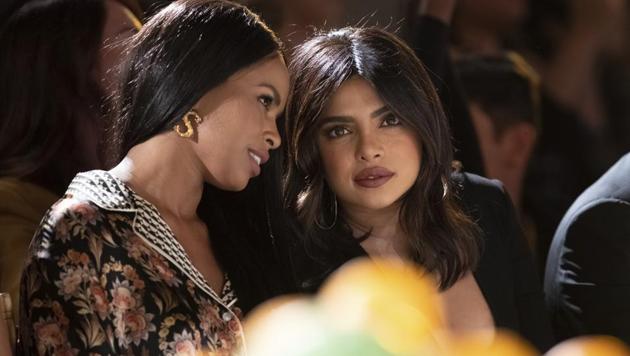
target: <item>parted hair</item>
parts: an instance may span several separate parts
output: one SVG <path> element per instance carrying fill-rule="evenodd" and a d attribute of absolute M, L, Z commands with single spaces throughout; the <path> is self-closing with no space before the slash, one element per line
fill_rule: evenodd
<path fill-rule="evenodd" d="M 383 29 L 370 28 L 344 28 L 315 36 L 295 49 L 290 65 L 291 87 L 286 113 L 286 166 L 284 178 L 284 201 L 286 206 L 294 211 L 304 228 L 307 248 L 317 249 L 324 255 L 354 238 L 341 213 L 332 231 L 323 230 L 317 223 L 324 211 L 330 212 L 332 208 L 327 201 L 331 194 L 325 180 L 316 137 L 319 128 L 318 121 L 326 104 L 344 82 L 354 76 L 359 76 L 371 84 L 385 104 L 416 136 L 422 150 L 421 168 L 415 183 L 401 198 L 400 224 L 409 239 L 413 259 L 438 277 L 441 290 L 448 288 L 468 271 L 475 268 L 480 254 L 480 240 L 477 226 L 465 215 L 456 202 L 451 180 L 453 150 L 448 123 L 435 90 L 421 62 L 399 38 Z M 331 232 L 335 238 L 331 241 Z"/>

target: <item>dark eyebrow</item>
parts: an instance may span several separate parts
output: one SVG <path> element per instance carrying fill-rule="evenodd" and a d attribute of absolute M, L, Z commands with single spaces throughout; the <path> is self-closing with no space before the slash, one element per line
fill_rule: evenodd
<path fill-rule="evenodd" d="M 259 86 L 268 88 L 269 89 L 273 92 L 274 98 L 274 104 L 277 106 L 279 106 L 281 102 L 281 98 L 278 91 L 277 90 L 273 85 L 266 83 L 260 83 Z"/>
<path fill-rule="evenodd" d="M 321 126 L 326 124 L 330 122 L 334 122 L 347 123 L 352 121 L 352 117 L 350 116 L 346 116 L 340 115 L 338 116 L 330 116 L 324 117 L 319 120 L 320 121 L 319 125 Z M 377 118 L 381 116 L 385 113 L 389 111 L 389 109 L 387 106 L 383 106 L 370 114 L 371 119 L 372 118 Z"/>
<path fill-rule="evenodd" d="M 371 118 L 375 118 L 379 117 L 385 113 L 389 111 L 389 108 L 386 106 L 384 106 L 374 111 L 370 116 Z"/>
<path fill-rule="evenodd" d="M 353 121 L 352 117 L 348 116 L 328 116 L 320 119 L 318 123 L 318 126 L 323 126 L 332 122 L 337 123 L 350 123 Z"/>

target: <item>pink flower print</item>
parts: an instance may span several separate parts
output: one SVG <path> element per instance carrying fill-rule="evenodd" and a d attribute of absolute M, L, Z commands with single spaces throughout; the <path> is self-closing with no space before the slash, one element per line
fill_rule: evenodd
<path fill-rule="evenodd" d="M 125 265 L 124 267 L 123 265 L 123 274 L 127 279 L 131 281 L 133 285 L 136 290 L 140 289 L 144 289 L 145 285 L 143 280 L 141 279 L 140 278 L 136 271 L 133 267 L 129 265 Z"/>
<path fill-rule="evenodd" d="M 229 331 L 236 334 L 240 333 L 241 329 L 240 323 L 237 318 L 232 318 L 228 323 L 228 327 Z"/>
<path fill-rule="evenodd" d="M 123 320 L 128 336 L 128 342 L 132 342 L 136 345 L 139 345 L 142 340 L 148 340 L 149 332 L 157 330 L 156 329 L 155 325 L 151 323 L 154 314 L 146 313 L 143 306 L 136 311 L 131 311 L 124 314 Z"/>
<path fill-rule="evenodd" d="M 123 312 L 127 310 L 133 309 L 136 307 L 137 303 L 136 299 L 130 286 L 128 281 L 119 282 L 118 279 L 114 282 L 114 287 L 111 291 L 112 299 L 112 303 L 113 307 L 119 311 Z"/>
<path fill-rule="evenodd" d="M 63 296 L 65 300 L 69 300 L 72 296 L 76 295 L 79 290 L 79 287 L 83 281 L 83 274 L 84 272 L 82 268 L 68 268 L 68 270 L 60 273 L 60 280 L 55 282 L 56 286 L 60 289 L 59 294 Z"/>
<path fill-rule="evenodd" d="M 168 286 L 173 287 L 177 287 L 182 283 L 176 276 L 175 272 L 170 268 L 165 260 L 161 256 L 157 255 L 150 256 L 150 263 L 152 266 L 158 273 L 162 279 Z"/>
<path fill-rule="evenodd" d="M 200 319 L 200 326 L 205 333 L 209 334 L 222 323 L 216 306 L 211 303 L 205 302 L 201 308 Z"/>
<path fill-rule="evenodd" d="M 79 351 L 75 349 L 70 348 L 70 346 L 66 344 L 59 347 L 55 349 L 54 354 L 56 356 L 73 356 L 78 355 Z"/>
<path fill-rule="evenodd" d="M 141 258 L 145 252 L 146 251 L 142 248 L 143 244 L 140 240 L 136 235 L 133 235 L 128 238 L 126 246 L 128 252 L 127 252 L 130 257 L 136 260 L 142 259 Z"/>
<path fill-rule="evenodd" d="M 196 354 L 195 342 L 194 342 L 192 334 L 185 329 L 181 334 L 176 333 L 174 336 L 174 341 L 169 343 L 169 350 L 168 354 L 179 356 L 195 356 Z"/>
<path fill-rule="evenodd" d="M 69 320 L 65 315 L 63 311 L 63 309 L 60 303 L 56 301 L 54 301 L 51 306 L 53 312 L 57 320 L 57 323 L 63 327 L 67 327 L 69 324 Z"/>
<path fill-rule="evenodd" d="M 105 319 L 107 315 L 109 304 L 107 298 L 106 292 L 99 285 L 95 283 L 91 283 L 89 290 L 90 294 L 92 297 L 95 308 L 98 314 L 101 319 Z"/>
<path fill-rule="evenodd" d="M 96 224 L 98 215 L 99 215 L 97 209 L 90 204 L 86 202 L 79 202 L 71 207 L 71 211 L 78 217 L 81 225 L 87 225 L 88 223 L 94 225 Z"/>
<path fill-rule="evenodd" d="M 70 227 L 67 220 L 65 219 L 59 219 L 55 225 L 55 237 L 64 242 L 66 242 L 70 240 Z"/>
<path fill-rule="evenodd" d="M 87 266 L 89 262 L 89 258 L 87 254 L 73 250 L 72 249 L 68 251 L 67 255 L 70 262 L 76 265 L 81 264 L 84 266 Z"/>
<path fill-rule="evenodd" d="M 65 336 L 59 324 L 52 318 L 45 319 L 40 318 L 33 326 L 36 337 L 38 350 L 40 354 L 45 354 L 47 349 L 54 349 L 64 344 L 66 340 Z"/>
<path fill-rule="evenodd" d="M 226 350 L 230 350 L 235 349 L 236 341 L 236 334 L 228 330 L 224 329 L 218 331 L 217 336 L 218 339 L 220 343 L 221 348 Z"/>

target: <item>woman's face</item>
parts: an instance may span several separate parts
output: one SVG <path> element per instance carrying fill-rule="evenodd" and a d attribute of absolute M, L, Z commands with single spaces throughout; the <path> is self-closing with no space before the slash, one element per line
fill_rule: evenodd
<path fill-rule="evenodd" d="M 414 133 L 398 118 L 391 113 L 370 83 L 356 75 L 344 83 L 333 95 L 324 109 L 320 119 L 320 127 L 318 131 L 318 145 L 327 183 L 336 195 L 339 203 L 349 214 L 354 211 L 372 211 L 389 208 L 398 202 L 403 195 L 412 187 L 419 173 L 421 160 L 421 149 Z"/>
<path fill-rule="evenodd" d="M 277 117 L 283 112 L 287 97 L 289 84 L 289 75 L 282 56 L 278 55 L 271 58 L 266 58 L 234 74 L 224 83 L 208 92 L 194 107 L 203 119 L 197 130 L 197 141 L 192 144 L 196 157 L 201 164 L 205 181 L 221 189 L 235 191 L 244 189 L 250 179 L 260 173 L 260 166 L 269 159 L 269 150 L 280 146 L 280 138 L 276 124 Z"/>

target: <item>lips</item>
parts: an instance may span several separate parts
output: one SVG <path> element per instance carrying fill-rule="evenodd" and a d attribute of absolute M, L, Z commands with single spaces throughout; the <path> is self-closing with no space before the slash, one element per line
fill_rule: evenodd
<path fill-rule="evenodd" d="M 381 186 L 391 179 L 394 175 L 394 173 L 383 167 L 372 167 L 361 170 L 354 178 L 355 183 L 360 186 L 366 188 L 376 188 Z"/>
<path fill-rule="evenodd" d="M 268 161 L 269 157 L 268 153 L 265 151 L 259 151 L 251 149 L 249 149 L 248 152 L 250 159 L 250 165 L 251 165 L 254 176 L 255 176 L 259 175 L 261 170 L 260 166 L 266 162 Z"/>
<path fill-rule="evenodd" d="M 255 154 L 250 151 L 249 153 L 250 157 L 252 157 L 258 165 L 260 165 L 262 160 L 262 158 Z"/>
<path fill-rule="evenodd" d="M 255 160 L 258 165 L 259 165 L 263 164 L 267 162 L 269 158 L 269 154 L 265 151 L 261 151 L 253 149 L 249 149 L 248 152 L 250 156 L 251 157 Z"/>

